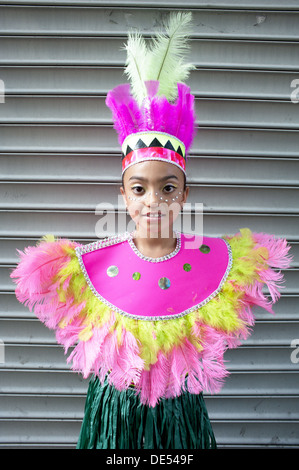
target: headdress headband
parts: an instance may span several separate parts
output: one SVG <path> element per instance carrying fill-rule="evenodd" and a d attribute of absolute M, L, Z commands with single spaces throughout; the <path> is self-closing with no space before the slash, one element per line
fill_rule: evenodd
<path fill-rule="evenodd" d="M 166 34 L 157 34 L 149 47 L 139 32 L 133 32 L 129 33 L 127 44 L 124 48 L 128 51 L 125 71 L 130 80 L 131 88 L 129 84 L 122 84 L 107 93 L 106 104 L 112 111 L 115 129 L 117 130 L 123 155 L 122 160 L 122 173 L 133 164 L 147 160 L 160 160 L 175 164 L 185 172 L 186 164 L 186 155 L 193 141 L 195 130 L 194 96 L 190 92 L 190 88 L 183 83 L 189 75 L 194 66 L 183 62 L 183 57 L 188 47 L 187 41 L 191 18 L 191 13 L 179 13 L 170 15 L 166 28 Z"/>
<path fill-rule="evenodd" d="M 166 133 L 155 131 L 148 131 L 144 132 L 140 132 L 129 135 L 124 141 L 122 147 L 122 152 L 123 156 L 122 161 L 122 165 L 123 171 L 128 168 L 129 165 L 145 160 L 156 160 L 167 161 L 175 164 L 185 171 L 185 146 L 183 142 L 171 135 Z"/>

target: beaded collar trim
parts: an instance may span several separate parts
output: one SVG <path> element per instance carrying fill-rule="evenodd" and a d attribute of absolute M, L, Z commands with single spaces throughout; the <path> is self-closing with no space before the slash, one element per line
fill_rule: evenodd
<path fill-rule="evenodd" d="M 93 285 L 89 277 L 82 259 L 83 254 L 106 246 L 110 246 L 125 241 L 131 241 L 135 245 L 132 239 L 132 233 L 126 232 L 123 234 L 114 236 L 88 244 L 88 245 L 76 247 L 75 250 L 81 269 L 90 288 L 94 295 L 102 302 L 114 311 L 120 314 L 134 319 L 146 321 L 154 321 L 161 320 L 163 321 L 183 317 L 205 305 L 217 295 L 221 290 L 228 276 L 231 269 L 233 260 L 231 247 L 227 239 L 221 238 L 226 244 L 228 249 L 229 259 L 227 267 L 225 272 L 216 290 L 209 296 L 201 302 L 196 305 L 177 314 L 162 316 L 150 316 L 134 315 L 124 311 L 109 302 L 99 294 Z M 155 259 L 156 258 L 149 258 L 145 257 L 139 252 L 138 252 L 142 259 L 150 260 L 154 260 L 164 261 L 164 257 Z M 171 257 L 178 253 L 181 245 L 177 246 L 175 250 L 167 256 Z M 176 239 L 181 241 L 181 237 L 179 235 Z"/>
<path fill-rule="evenodd" d="M 176 247 L 174 251 L 162 257 L 156 258 L 147 257 L 142 254 L 137 248 L 133 240 L 133 232 L 126 232 L 122 234 L 109 237 L 105 238 L 106 239 L 96 241 L 83 246 L 75 247 L 76 254 L 80 261 L 82 261 L 81 256 L 86 253 L 102 248 L 126 241 L 127 241 L 135 253 L 142 259 L 151 262 L 159 262 L 167 260 L 173 257 L 180 251 L 181 247 L 181 233 L 175 229 L 174 231 L 177 240 Z"/>
<path fill-rule="evenodd" d="M 155 263 L 164 261 L 169 259 L 173 257 L 180 251 L 181 247 L 181 233 L 175 230 L 174 231 L 176 235 L 176 246 L 175 250 L 168 254 L 162 257 L 157 258 L 147 257 L 140 252 L 137 248 L 133 240 L 133 233 L 130 233 L 128 239 L 129 244 L 135 253 L 142 259 L 150 262 L 154 262 Z"/>

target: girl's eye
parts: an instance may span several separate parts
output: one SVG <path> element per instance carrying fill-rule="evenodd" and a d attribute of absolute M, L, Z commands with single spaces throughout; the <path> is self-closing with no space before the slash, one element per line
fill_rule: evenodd
<path fill-rule="evenodd" d="M 143 192 L 143 188 L 140 186 L 136 186 L 131 189 L 137 194 L 141 194 Z"/>
<path fill-rule="evenodd" d="M 165 186 L 164 189 L 165 191 L 169 193 L 169 192 L 173 192 L 171 191 L 176 189 L 176 187 L 170 184 L 169 184 Z"/>
<path fill-rule="evenodd" d="M 135 186 L 131 188 L 134 193 L 140 195 L 142 195 L 144 192 L 145 191 L 143 187 L 141 186 Z M 163 189 L 164 192 L 166 193 L 170 193 L 177 188 L 171 184 L 167 184 Z"/>

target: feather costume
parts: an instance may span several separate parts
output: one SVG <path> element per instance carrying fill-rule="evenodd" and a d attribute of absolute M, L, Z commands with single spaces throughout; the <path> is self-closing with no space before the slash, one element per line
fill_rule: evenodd
<path fill-rule="evenodd" d="M 85 415 L 78 444 L 78 448 L 216 448 L 216 443 L 202 396 L 202 392 L 218 393 L 228 373 L 223 356 L 227 349 L 237 347 L 250 333 L 255 321 L 253 307 L 258 306 L 273 314 L 272 306 L 279 298 L 284 279 L 281 270 L 287 269 L 292 262 L 287 241 L 270 234 L 253 232 L 248 228 L 242 228 L 238 233 L 224 235 L 220 238 L 194 236 L 191 248 L 188 234 L 176 232 L 177 244 L 174 252 L 160 258 L 148 258 L 137 250 L 131 231 L 85 245 L 66 239 L 55 238 L 51 235 L 43 237 L 37 245 L 18 252 L 21 259 L 11 275 L 16 285 L 16 296 L 48 327 L 56 331 L 57 342 L 64 346 L 72 367 L 86 378 L 92 374 L 86 402 Z M 194 100 L 189 88 L 179 80 L 186 79 L 192 66 L 184 64 L 182 56 L 186 49 L 186 34 L 190 21 L 190 13 L 170 17 L 167 28 L 168 38 L 159 34 L 149 50 L 139 33 L 130 35 L 127 47 L 128 57 L 126 72 L 134 84 L 132 95 L 128 84 L 120 85 L 108 93 L 107 104 L 112 111 L 115 124 L 123 150 L 123 173 L 129 166 L 145 160 L 159 159 L 176 165 L 185 170 L 186 154 L 192 143 L 195 125 Z M 269 297 L 263 291 L 264 285 L 268 289 Z M 169 73 L 173 78 L 167 85 Z"/>
<path fill-rule="evenodd" d="M 162 397 L 174 397 L 187 387 L 190 393 L 198 393 L 204 390 L 214 393 L 219 391 L 227 372 L 222 358 L 225 350 L 239 345 L 241 339 L 247 338 L 254 323 L 253 306 L 259 306 L 273 314 L 272 305 L 281 296 L 278 288 L 282 288 L 283 276 L 279 270 L 289 268 L 291 259 L 288 253 L 290 248 L 285 240 L 264 233 L 252 233 L 247 227 L 235 235 L 221 238 L 204 237 L 198 248 L 188 249 L 185 235 L 177 233 L 180 247 L 173 256 L 153 262 L 140 256 L 132 247 L 132 239 L 129 233 L 89 244 L 84 246 L 66 239 L 43 238 L 37 246 L 26 248 L 24 252 L 19 252 L 21 260 L 11 276 L 17 282 L 16 295 L 48 327 L 55 330 L 57 341 L 64 345 L 66 353 L 71 346 L 75 346 L 68 359 L 72 364 L 73 369 L 81 372 L 85 378 L 94 372 L 103 381 L 108 373 L 108 382 L 120 391 L 133 385 L 140 394 L 141 402 L 154 407 Z M 145 288 L 140 287 L 139 299 L 125 295 L 131 284 L 141 283 L 144 276 L 146 284 Z M 161 289 L 158 284 L 162 274 L 167 274 L 173 284 L 168 290 Z M 109 276 L 109 267 L 114 266 L 115 258 L 119 272 L 116 276 Z M 188 255 L 192 272 L 192 283 L 188 272 L 183 267 Z M 188 297 L 173 296 L 176 291 L 182 291 L 189 288 Z M 182 278 L 169 275 L 171 271 L 177 272 L 181 266 Z M 137 269 L 142 275 L 138 281 L 131 276 Z M 271 294 L 269 299 L 262 291 L 265 284 Z M 211 248 L 208 254 L 200 250 L 202 246 Z M 155 294 L 157 305 L 148 300 Z M 167 298 L 164 306 L 159 296 Z"/>

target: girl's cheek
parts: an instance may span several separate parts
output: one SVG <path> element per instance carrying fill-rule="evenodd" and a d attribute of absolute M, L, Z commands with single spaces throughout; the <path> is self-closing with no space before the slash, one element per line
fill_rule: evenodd
<path fill-rule="evenodd" d="M 133 203 L 128 206 L 128 211 L 131 218 L 135 220 L 137 217 L 139 220 L 142 210 L 142 205 L 141 205 L 137 203 L 135 204 Z"/>
<path fill-rule="evenodd" d="M 168 207 L 169 214 L 169 218 L 172 220 L 175 220 L 180 213 L 181 209 L 181 207 L 179 203 L 177 202 L 172 202 Z"/>

